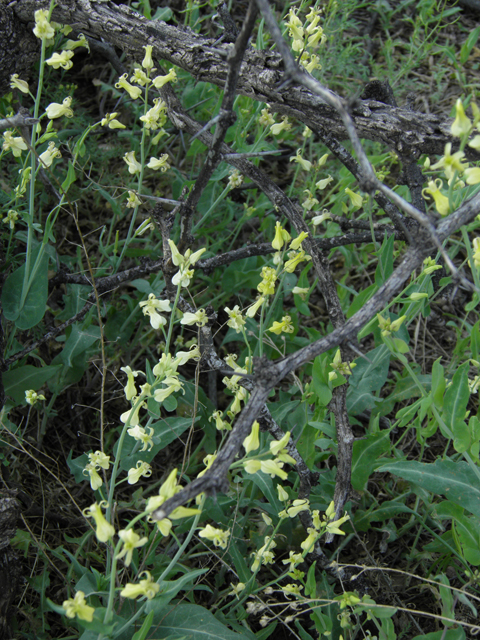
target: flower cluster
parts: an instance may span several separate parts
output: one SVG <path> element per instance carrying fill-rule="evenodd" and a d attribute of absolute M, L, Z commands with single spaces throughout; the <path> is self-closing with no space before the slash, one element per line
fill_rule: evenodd
<path fill-rule="evenodd" d="M 332 381 L 338 378 L 338 374 L 345 376 L 352 375 L 352 370 L 356 365 L 356 363 L 342 362 L 342 358 L 340 349 L 338 349 L 330 366 L 331 366 L 332 370 L 329 374 L 329 380 Z"/>
<path fill-rule="evenodd" d="M 166 480 L 161 486 L 158 495 L 150 498 L 147 503 L 146 510 L 149 514 L 157 510 L 170 498 L 183 489 L 177 482 L 176 478 L 177 474 L 177 469 L 173 469 L 170 473 Z M 166 537 L 170 534 L 171 529 L 173 525 L 172 520 L 174 520 L 198 514 L 200 511 L 194 508 L 178 507 L 170 513 L 168 518 L 164 518 L 157 520 L 157 526 L 161 534 Z"/>
<path fill-rule="evenodd" d="M 168 243 L 170 247 L 172 255 L 172 261 L 174 265 L 179 267 L 179 271 L 172 277 L 172 284 L 182 287 L 188 287 L 192 278 L 193 278 L 194 270 L 189 267 L 193 266 L 199 260 L 201 256 L 207 249 L 203 248 L 193 253 L 188 248 L 183 257 L 179 252 L 174 242 L 169 239 Z"/>
<path fill-rule="evenodd" d="M 89 475 L 90 479 L 90 483 L 92 490 L 96 490 L 103 484 L 102 480 L 97 470 L 101 468 L 105 470 L 109 469 L 110 456 L 105 455 L 102 451 L 96 451 L 96 452 L 88 454 L 89 461 L 83 471 L 84 475 Z"/>
<path fill-rule="evenodd" d="M 242 464 L 246 472 L 250 474 L 256 473 L 260 471 L 273 477 L 277 476 L 284 480 L 289 476 L 283 469 L 285 464 L 296 465 L 295 459 L 288 454 L 286 447 L 290 439 L 290 432 L 286 432 L 280 441 L 271 441 L 269 446 L 270 452 L 273 458 L 263 460 L 256 457 L 245 459 Z M 256 420 L 252 426 L 251 434 L 244 440 L 243 445 L 247 454 L 258 449 L 260 445 L 259 436 L 259 424 Z"/>
<path fill-rule="evenodd" d="M 320 20 L 321 10 L 312 8 L 306 16 L 306 22 L 302 23 L 294 8 L 290 8 L 286 25 L 289 30 L 289 35 L 292 40 L 292 49 L 296 52 L 301 53 L 300 62 L 306 69 L 310 73 L 316 69 L 321 69 L 321 65 L 318 56 L 313 52 L 326 42 L 326 38 L 323 29 L 319 24 Z"/>

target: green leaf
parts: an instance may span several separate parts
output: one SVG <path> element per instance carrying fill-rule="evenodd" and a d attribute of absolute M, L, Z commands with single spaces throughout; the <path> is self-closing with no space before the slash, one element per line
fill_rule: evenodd
<path fill-rule="evenodd" d="M 460 60 L 461 66 L 465 64 L 469 58 L 472 50 L 476 44 L 478 40 L 480 33 L 480 26 L 478 26 L 470 32 L 465 42 L 462 46 L 460 52 Z"/>
<path fill-rule="evenodd" d="M 93 325 L 85 330 L 80 329 L 79 325 L 75 324 L 72 328 L 70 335 L 66 341 L 63 349 L 60 355 L 61 359 L 67 367 L 74 367 L 73 359 L 78 355 L 84 352 L 95 342 L 100 339 L 101 336 L 99 327 Z"/>
<path fill-rule="evenodd" d="M 63 193 L 67 193 L 72 183 L 76 181 L 76 176 L 75 172 L 74 165 L 70 159 L 68 162 L 68 166 L 67 175 L 64 181 L 61 186 L 62 190 Z"/>
<path fill-rule="evenodd" d="M 379 260 L 375 274 L 375 284 L 379 287 L 383 285 L 393 272 L 393 256 L 395 236 L 396 235 L 392 234 L 389 236 L 385 236 L 382 246 L 377 253 Z"/>
<path fill-rule="evenodd" d="M 268 503 L 275 513 L 278 513 L 283 510 L 283 506 L 279 501 L 276 488 L 271 477 L 265 474 L 261 471 L 256 472 L 258 473 L 250 474 L 244 473 L 244 478 L 252 481 L 261 491 L 267 500 Z M 276 480 L 280 483 L 280 478 Z"/>
<path fill-rule="evenodd" d="M 387 380 L 390 360 L 390 352 L 384 344 L 379 346 L 366 354 L 366 358 L 361 357 L 355 360 L 357 366 L 353 369 L 353 373 L 349 378 L 349 387 L 347 393 L 347 409 L 350 414 L 355 415 L 361 413 L 367 409 L 372 409 L 381 400 L 374 396 L 372 392 L 381 390 Z"/>
<path fill-rule="evenodd" d="M 172 636 L 186 635 L 192 640 L 238 640 L 245 639 L 247 636 L 230 630 L 215 618 L 211 612 L 201 606 L 192 604 L 178 604 L 164 617 L 159 627 L 155 628 L 155 638 L 165 638 Z"/>
<path fill-rule="evenodd" d="M 323 354 L 315 358 L 312 370 L 312 386 L 316 396 L 317 402 L 322 406 L 327 406 L 332 397 L 332 392 L 328 383 L 328 373 L 327 371 L 330 360 L 330 356 L 327 354 Z"/>
<path fill-rule="evenodd" d="M 132 640 L 145 640 L 150 629 L 153 623 L 154 612 L 150 612 L 146 617 L 139 631 L 132 636 Z"/>
<path fill-rule="evenodd" d="M 347 319 L 351 317 L 364 306 L 367 301 L 371 298 L 378 289 L 377 284 L 373 284 L 368 287 L 360 292 L 353 300 L 348 310 L 346 315 Z M 362 337 L 372 331 L 371 327 L 369 331 L 361 336 L 359 333 L 359 338 Z M 375 317 L 371 322 L 374 323 L 374 322 L 378 323 L 378 321 Z M 367 328 L 365 327 L 362 332 Z"/>
<path fill-rule="evenodd" d="M 363 491 L 370 475 L 381 463 L 379 463 L 379 458 L 390 449 L 390 431 L 386 430 L 378 433 L 372 434 L 365 439 L 355 441 L 353 445 L 352 466 L 352 472 L 351 477 L 352 487 L 357 491 Z"/>
<path fill-rule="evenodd" d="M 27 330 L 38 324 L 44 316 L 48 294 L 48 258 L 40 243 L 32 250 L 31 263 L 32 270 L 36 265 L 36 272 L 28 288 L 25 298 L 22 304 L 22 295 L 25 273 L 25 264 L 8 276 L 3 287 L 2 296 L 2 302 L 3 312 L 6 319 L 14 322 L 19 330 Z M 36 261 L 41 252 L 41 256 L 37 265 Z"/>
<path fill-rule="evenodd" d="M 437 409 L 441 409 L 443 407 L 445 388 L 446 384 L 444 372 L 444 367 L 440 364 L 441 358 L 438 358 L 434 363 L 432 369 L 432 384 L 431 395 L 434 401 L 435 405 Z"/>
<path fill-rule="evenodd" d="M 388 471 L 433 493 L 443 495 L 450 501 L 463 507 L 480 518 L 480 482 L 476 473 L 466 462 L 460 461 L 455 462 L 450 460 L 437 460 L 432 464 L 422 463 L 414 461 L 405 461 L 390 463 L 379 468 L 378 471 L 384 472 Z"/>
<path fill-rule="evenodd" d="M 446 390 L 442 415 L 444 421 L 455 437 L 462 439 L 464 432 L 463 427 L 467 406 L 470 396 L 468 384 L 468 374 L 470 363 L 466 362 L 458 368 L 453 377 L 451 385 Z M 451 437 L 451 434 L 443 433 L 446 438 Z M 441 424 L 439 429 L 443 430 Z"/>
<path fill-rule="evenodd" d="M 25 404 L 25 391 L 32 389 L 38 391 L 44 383 L 56 374 L 63 365 L 53 365 L 41 367 L 36 367 L 32 365 L 25 365 L 9 370 L 3 374 L 3 382 L 6 395 L 13 399 L 15 406 Z"/>

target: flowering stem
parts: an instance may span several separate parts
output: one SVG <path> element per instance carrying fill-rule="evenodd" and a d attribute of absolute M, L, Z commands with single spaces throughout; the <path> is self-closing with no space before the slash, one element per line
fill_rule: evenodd
<path fill-rule="evenodd" d="M 132 214 L 131 220 L 126 238 L 123 245 L 121 253 L 116 263 L 114 274 L 118 271 L 126 251 L 132 238 L 138 212 L 139 205 L 135 205 Z M 137 187 L 137 191 L 140 196 L 141 193 L 144 173 L 145 159 L 145 147 L 146 133 L 147 129 L 143 125 L 140 147 L 140 160 L 141 168 L 138 179 Z M 143 115 L 145 116 L 148 110 L 148 82 L 145 87 L 144 104 L 144 111 Z"/>
<path fill-rule="evenodd" d="M 177 287 L 177 291 L 174 303 L 171 312 L 169 327 L 165 347 L 165 353 L 168 354 L 169 352 L 170 344 L 173 328 L 174 321 L 174 317 L 179 299 L 181 290 L 181 283 Z"/>

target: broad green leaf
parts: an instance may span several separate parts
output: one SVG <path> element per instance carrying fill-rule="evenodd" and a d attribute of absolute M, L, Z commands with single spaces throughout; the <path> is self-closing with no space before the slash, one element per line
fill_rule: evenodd
<path fill-rule="evenodd" d="M 277 513 L 283 510 L 283 504 L 279 501 L 276 487 L 276 483 L 281 481 L 279 477 L 275 479 L 275 484 L 271 477 L 259 470 L 257 473 L 251 474 L 244 473 L 245 479 L 251 480 L 261 491 L 267 500 L 271 508 Z"/>
<path fill-rule="evenodd" d="M 392 234 L 389 236 L 385 235 L 382 246 L 377 253 L 379 259 L 375 274 L 375 284 L 379 287 L 383 285 L 393 272 L 393 256 L 395 236 L 396 235 Z"/>
<path fill-rule="evenodd" d="M 185 574 L 176 580 L 159 582 L 160 588 L 157 597 L 147 602 L 145 610 L 148 614 L 150 611 L 157 612 L 161 609 L 164 609 L 170 602 L 180 591 L 192 588 L 192 583 L 197 580 L 200 576 L 205 574 L 209 570 L 205 569 L 196 569 Z"/>
<path fill-rule="evenodd" d="M 76 177 L 74 165 L 70 159 L 68 165 L 67 175 L 64 181 L 61 186 L 63 193 L 67 193 L 71 185 L 76 181 Z"/>
<path fill-rule="evenodd" d="M 14 322 L 18 329 L 27 330 L 38 324 L 44 316 L 48 294 L 48 257 L 44 250 L 43 245 L 39 244 L 32 250 L 31 263 L 31 268 L 36 267 L 36 272 L 26 294 L 25 298 L 22 304 L 22 294 L 25 272 L 25 264 L 8 276 L 3 286 L 2 297 L 3 312 L 6 319 Z M 42 254 L 37 264 L 37 257 Z"/>
<path fill-rule="evenodd" d="M 466 462 L 460 461 L 455 462 L 450 460 L 436 460 L 434 464 L 429 464 L 412 461 L 405 461 L 390 463 L 379 468 L 378 471 L 384 472 L 388 471 L 433 493 L 444 496 L 450 501 L 463 507 L 480 518 L 480 482 L 476 473 Z"/>
<path fill-rule="evenodd" d="M 25 404 L 25 391 L 31 389 L 38 391 L 44 383 L 57 373 L 61 369 L 62 365 L 53 365 L 41 367 L 36 367 L 32 365 L 26 365 L 9 370 L 3 374 L 3 383 L 6 395 L 13 399 L 15 406 Z"/>
<path fill-rule="evenodd" d="M 462 425 L 464 422 L 466 410 L 470 395 L 468 384 L 468 374 L 470 363 L 466 362 L 458 368 L 453 377 L 451 385 L 447 388 L 444 399 L 443 411 L 442 416 L 446 424 L 451 430 L 454 436 L 457 437 L 457 432 L 459 429 L 459 437 L 461 440 L 463 434 Z M 449 437 L 449 433 L 443 433 L 444 437 Z M 443 430 L 441 424 L 439 429 Z"/>
<path fill-rule="evenodd" d="M 155 629 L 155 638 L 165 638 L 172 636 L 186 635 L 193 640 L 237 640 L 246 639 L 245 635 L 232 631 L 216 619 L 212 613 L 203 607 L 192 604 L 176 604 L 162 620 L 161 625 Z"/>
<path fill-rule="evenodd" d="M 327 353 L 315 358 L 312 370 L 312 386 L 318 402 L 321 406 L 327 406 L 332 397 L 332 392 L 328 383 L 328 374 L 327 369 L 330 359 Z"/>
<path fill-rule="evenodd" d="M 470 32 L 466 40 L 462 46 L 460 50 L 460 64 L 463 65 L 467 62 L 469 58 L 471 53 L 477 42 L 480 34 L 480 26 L 478 26 Z"/>
<path fill-rule="evenodd" d="M 390 449 L 390 431 L 386 430 L 368 436 L 364 439 L 355 441 L 353 445 L 352 466 L 352 473 L 351 477 L 352 487 L 357 491 L 363 491 L 370 475 L 381 463 L 379 463 L 379 458 Z"/>
<path fill-rule="evenodd" d="M 132 640 L 145 640 L 152 625 L 153 621 L 154 613 L 150 612 L 146 617 L 139 631 L 138 631 L 132 636 Z"/>
<path fill-rule="evenodd" d="M 60 355 L 61 359 L 67 367 L 74 367 L 73 359 L 84 352 L 95 342 L 100 339 L 101 336 L 99 327 L 92 325 L 87 329 L 84 330 L 80 329 L 79 325 L 76 324 L 72 326 L 72 330 L 66 341 L 63 349 Z"/>
<path fill-rule="evenodd" d="M 432 382 L 431 395 L 434 401 L 435 405 L 437 409 L 441 409 L 443 407 L 445 388 L 446 384 L 444 372 L 444 367 L 440 363 L 441 358 L 438 358 L 434 363 L 432 369 Z"/>
<path fill-rule="evenodd" d="M 366 358 L 361 357 L 354 360 L 357 366 L 353 369 L 353 373 L 349 378 L 349 386 L 347 394 L 347 409 L 352 415 L 356 415 L 368 409 L 372 409 L 381 400 L 373 395 L 373 391 L 379 391 L 384 385 L 387 380 L 390 360 L 390 352 L 384 344 L 379 346 L 366 354 Z"/>
<path fill-rule="evenodd" d="M 452 522 L 452 526 L 455 527 L 463 554 L 467 562 L 475 566 L 480 566 L 480 533 L 477 519 L 462 514 L 459 518 L 458 515 Z"/>
<path fill-rule="evenodd" d="M 354 299 L 351 304 L 348 310 L 346 315 L 347 319 L 351 317 L 364 306 L 364 305 L 374 294 L 378 290 L 378 286 L 375 284 L 373 284 L 368 287 L 360 292 Z M 359 338 L 363 337 L 372 331 L 370 324 L 373 326 L 374 322 L 378 324 L 378 320 L 375 318 L 366 326 L 370 326 L 370 330 L 365 333 L 366 327 L 360 332 L 362 335 L 359 334 Z"/>

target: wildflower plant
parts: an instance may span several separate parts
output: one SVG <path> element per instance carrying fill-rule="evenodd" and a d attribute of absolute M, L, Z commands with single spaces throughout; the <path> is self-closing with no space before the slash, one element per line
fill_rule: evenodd
<path fill-rule="evenodd" d="M 354 637 L 368 618 L 383 637 L 400 638 L 397 597 L 381 607 L 365 593 L 358 577 L 371 568 L 341 565 L 354 535 L 383 531 L 381 553 L 398 539 L 413 545 L 406 562 L 418 565 L 427 586 L 433 582 L 423 559 L 445 554 L 432 588 L 434 607 L 441 600 L 442 620 L 460 625 L 444 566 L 451 562 L 463 582 L 458 598 L 471 604 L 474 573 L 465 567 L 480 564 L 475 528 L 480 434 L 478 415 L 480 250 L 478 208 L 480 113 L 474 100 L 457 100 L 448 126 L 440 126 L 425 154 L 443 148 L 441 157 L 417 161 L 424 149 L 411 137 L 398 134 L 387 153 L 359 142 L 369 136 L 368 120 L 378 114 L 367 93 L 350 106 L 318 81 L 333 48 L 340 3 L 289 6 L 278 26 L 267 2 L 252 3 L 238 38 L 225 27 L 222 56 L 201 38 L 206 8 L 187 2 L 184 31 L 156 19 L 148 23 L 148 44 L 130 49 L 131 64 L 114 56 L 116 75 L 101 74 L 94 80 L 95 100 L 85 101 L 77 86 L 82 60 L 93 60 L 95 40 L 56 22 L 54 2 L 31 15 L 40 48 L 38 79 L 11 74 L 8 94 L 0 103 L 4 124 L 0 160 L 6 168 L 0 198 L 5 263 L 1 303 L 5 322 L 1 462 L 6 468 L 21 455 L 45 469 L 52 441 L 65 458 L 51 474 L 59 484 L 54 498 L 72 511 L 72 530 L 48 545 L 23 528 L 12 542 L 20 550 L 34 548 L 45 569 L 43 583 L 33 570 L 31 583 L 42 602 L 42 633 L 85 640 L 194 634 L 202 624 L 216 637 L 273 637 L 279 620 L 294 637 Z M 467 292 L 460 321 L 450 314 L 447 325 L 455 343 L 448 360 L 424 353 L 417 363 L 419 336 L 429 330 L 433 304 L 452 298 L 460 283 Z M 222 70 L 218 91 L 204 81 L 205 50 Z M 195 41 L 203 67 L 195 68 L 177 36 Z M 253 79 L 248 66 L 254 58 L 266 73 Z M 438 445 L 442 452 L 435 464 L 424 454 Z M 472 487 L 473 499 L 458 491 L 457 484 Z M 349 137 L 356 158 L 339 142 Z M 283 169 L 272 178 L 273 157 Z M 167 8 L 162 19 L 178 19 Z M 258 81 L 271 88 L 259 94 Z M 170 35 L 157 39 L 157 28 Z"/>

